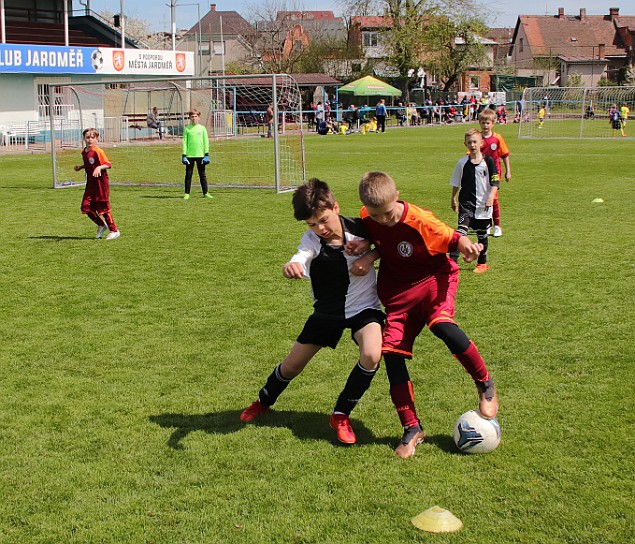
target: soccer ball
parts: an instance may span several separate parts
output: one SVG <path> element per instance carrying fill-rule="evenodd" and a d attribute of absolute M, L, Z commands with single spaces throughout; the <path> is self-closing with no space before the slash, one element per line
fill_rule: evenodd
<path fill-rule="evenodd" d="M 454 428 L 454 441 L 459 450 L 464 453 L 489 453 L 497 448 L 501 439 L 501 431 L 499 423 L 495 418 L 489 419 L 483 418 L 477 410 L 471 410 L 461 415 L 458 420 Z"/>
<path fill-rule="evenodd" d="M 99 70 L 102 68 L 104 61 L 102 52 L 98 49 L 97 49 L 92 52 L 91 57 L 91 62 L 92 66 L 95 70 Z"/>

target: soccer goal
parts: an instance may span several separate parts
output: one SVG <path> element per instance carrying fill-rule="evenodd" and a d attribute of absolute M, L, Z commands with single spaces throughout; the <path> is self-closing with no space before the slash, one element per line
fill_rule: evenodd
<path fill-rule="evenodd" d="M 616 137 L 635 137 L 635 130 L 630 130 L 628 118 L 621 131 L 611 120 L 608 113 L 613 106 L 620 110 L 624 105 L 632 112 L 635 108 L 635 86 L 609 86 L 607 87 L 544 87 L 526 88 L 523 93 L 523 113 L 520 120 L 519 138 L 550 139 L 600 139 Z M 541 126 L 538 115 L 541 109 L 545 110 L 544 121 Z"/>
<path fill-rule="evenodd" d="M 259 75 L 240 75 L 179 79 L 139 79 L 126 81 L 84 82 L 50 86 L 50 104 L 66 103 L 65 116 L 57 116 L 50 120 L 51 132 L 54 187 L 64 187 L 83 183 L 83 171 L 75 172 L 73 166 L 77 164 L 82 143 L 82 132 L 87 128 L 97 128 L 100 133 L 100 144 L 114 165 L 109 175 L 112 184 L 180 186 L 183 182 L 184 168 L 181 163 L 181 145 L 184 126 L 189 122 L 187 113 L 194 109 L 201 112 L 200 122 L 206 126 L 210 141 L 210 165 L 207 169 L 209 187 L 272 188 L 279 192 L 292 190 L 305 181 L 305 159 L 300 91 L 294 79 L 285 73 Z M 149 127 L 148 114 L 156 107 L 158 111 L 158 127 Z M 276 121 L 269 128 L 266 122 L 266 111 L 271 103 Z"/>

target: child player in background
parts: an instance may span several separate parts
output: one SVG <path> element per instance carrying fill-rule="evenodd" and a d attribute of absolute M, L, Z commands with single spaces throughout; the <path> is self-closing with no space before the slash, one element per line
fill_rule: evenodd
<path fill-rule="evenodd" d="M 481 150 L 484 155 L 489 156 L 493 159 L 500 179 L 502 179 L 503 175 L 501 165 L 501 159 L 505 167 L 505 181 L 511 180 L 510 152 L 503 137 L 492 130 L 496 119 L 496 113 L 492 110 L 488 108 L 479 114 L 479 121 L 483 142 Z M 497 191 L 493 206 L 493 237 L 501 237 L 503 233 L 500 223 L 500 209 L 499 196 Z"/>
<path fill-rule="evenodd" d="M 205 170 L 206 165 L 210 164 L 209 151 L 209 140 L 207 131 L 205 125 L 199 124 L 200 114 L 199 110 L 192 110 L 188 114 L 191 123 L 184 128 L 182 147 L 182 163 L 186 166 L 186 170 L 184 183 L 185 187 L 183 199 L 189 201 L 194 165 L 196 165 L 204 198 L 212 199 L 212 195 L 208 191 L 208 185 Z"/>
<path fill-rule="evenodd" d="M 482 134 L 475 128 L 465 132 L 464 142 L 469 154 L 460 158 L 449 181 L 452 188 L 451 207 L 454 212 L 458 212 L 458 225 L 457 232 L 466 237 L 469 229 L 476 231 L 478 243 L 482 246 L 474 273 L 481 274 L 485 273 L 490 268 L 487 264 L 488 242 L 488 230 L 491 225 L 492 210 L 499 186 L 499 174 L 493 159 L 482 152 Z M 459 251 L 458 246 L 450 255 L 453 260 L 458 263 Z"/>
<path fill-rule="evenodd" d="M 283 275 L 289 279 L 310 278 L 314 301 L 314 310 L 287 356 L 276 366 L 259 392 L 259 398 L 241 413 L 240 420 L 250 422 L 269 410 L 288 385 L 323 347 L 335 348 L 345 330 L 350 329 L 351 336 L 359 349 L 359 356 L 335 405 L 329 424 L 336 432 L 337 440 L 350 445 L 357 441 L 350 421 L 349 415 L 371 383 L 381 360 L 383 314 L 376 290 L 375 272 L 371 261 L 364 271 L 359 265 L 354 276 L 350 268 L 357 258 L 344 251 L 350 241 L 362 242 L 367 236 L 361 218 L 347 218 L 339 215 L 339 206 L 327 184 L 317 179 L 311 179 L 295 191 L 293 198 L 294 215 L 297 220 L 306 222 L 309 229 L 303 235 L 297 252 L 283 268 Z"/>
<path fill-rule="evenodd" d="M 99 137 L 99 132 L 94 128 L 89 128 L 83 131 L 85 146 L 82 152 L 83 164 L 74 166 L 75 172 L 84 169 L 86 173 L 86 185 L 81 205 L 81 212 L 97 225 L 96 239 L 100 239 L 109 230 L 106 240 L 112 240 L 118 238 L 120 233 L 113 220 L 109 199 L 109 180 L 107 170 L 111 168 L 111 164 L 105 153 L 97 144 Z"/>

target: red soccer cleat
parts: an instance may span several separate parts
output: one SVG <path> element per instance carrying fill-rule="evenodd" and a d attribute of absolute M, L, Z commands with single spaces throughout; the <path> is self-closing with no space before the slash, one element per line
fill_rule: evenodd
<path fill-rule="evenodd" d="M 337 439 L 344 444 L 352 444 L 356 443 L 356 437 L 351 425 L 351 423 L 348 415 L 344 414 L 332 414 L 329 420 L 329 426 L 336 431 Z"/>
<path fill-rule="evenodd" d="M 244 422 L 251 422 L 259 416 L 265 412 L 269 411 L 269 407 L 266 406 L 259 401 L 261 400 L 256 400 L 248 407 L 242 412 L 240 416 L 240 420 Z"/>

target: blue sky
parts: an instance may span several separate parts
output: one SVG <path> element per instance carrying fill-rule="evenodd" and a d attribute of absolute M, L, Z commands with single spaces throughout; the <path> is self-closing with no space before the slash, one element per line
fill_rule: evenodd
<path fill-rule="evenodd" d="M 490 26 L 508 26 L 513 27 L 519 14 L 535 15 L 556 14 L 559 7 L 564 7 L 566 15 L 577 15 L 581 7 L 586 8 L 588 15 L 601 15 L 608 14 L 609 7 L 619 7 L 622 15 L 635 15 L 635 7 L 628 8 L 623 0 L 557 0 L 529 2 L 525 0 L 480 0 L 486 10 Z M 124 12 L 129 16 L 146 20 L 149 24 L 151 30 L 157 31 L 161 30 L 170 31 L 171 27 L 169 0 L 123 0 Z M 216 3 L 218 11 L 237 11 L 247 19 L 250 5 L 254 5 L 254 0 L 249 1 L 239 0 L 206 0 L 199 2 L 201 18 L 207 13 L 211 3 Z M 176 0 L 176 19 L 178 28 L 190 28 L 195 24 L 197 17 L 197 9 L 195 0 Z M 339 14 L 336 0 L 306 0 L 286 2 L 288 6 L 301 5 L 308 10 L 331 10 Z M 121 0 L 89 0 L 91 9 L 99 13 L 103 11 L 119 12 Z M 74 5 L 75 9 L 81 9 L 79 1 L 75 0 Z M 284 1 L 280 0 L 278 5 L 284 5 Z"/>

